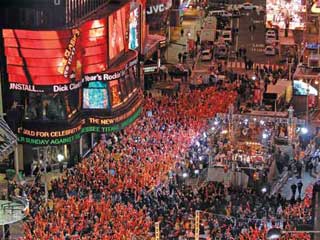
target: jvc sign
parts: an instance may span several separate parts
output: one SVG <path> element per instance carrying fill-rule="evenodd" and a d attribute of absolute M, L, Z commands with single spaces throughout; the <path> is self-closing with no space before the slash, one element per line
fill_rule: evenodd
<path fill-rule="evenodd" d="M 172 1 L 170 0 L 157 0 L 155 1 L 149 0 L 147 6 L 148 4 L 147 9 L 146 11 L 147 15 L 151 15 L 161 13 L 166 11 L 170 9 L 172 5 Z"/>

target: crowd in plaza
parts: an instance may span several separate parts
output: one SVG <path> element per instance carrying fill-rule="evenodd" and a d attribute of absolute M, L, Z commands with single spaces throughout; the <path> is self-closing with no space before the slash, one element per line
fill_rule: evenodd
<path fill-rule="evenodd" d="M 179 168 L 179 161 L 184 155 L 193 138 L 201 133 L 206 125 L 208 117 L 213 117 L 216 113 L 225 111 L 228 105 L 234 102 L 236 95 L 233 91 L 227 92 L 217 92 L 214 86 L 203 90 L 195 90 L 186 94 L 181 94 L 178 98 L 172 97 L 164 97 L 160 100 L 156 100 L 149 96 L 145 97 L 144 112 L 152 111 L 152 117 L 144 115 L 131 126 L 120 133 L 116 134 L 102 142 L 96 147 L 91 155 L 76 166 L 66 172 L 65 176 L 53 181 L 47 204 L 41 203 L 41 187 L 34 187 L 30 199 L 30 215 L 25 225 L 26 239 L 44 238 L 53 239 L 75 239 L 79 236 L 83 239 L 90 239 L 93 233 L 106 239 L 120 239 L 124 237 L 129 240 L 133 235 L 140 236 L 148 233 L 150 222 L 145 220 L 148 210 L 145 206 L 137 210 L 137 205 L 151 189 L 166 180 L 169 171 L 173 167 Z M 105 211 L 111 206 L 113 210 Z"/>
<path fill-rule="evenodd" d="M 278 226 L 290 229 L 297 224 L 310 223 L 311 217 L 310 198 L 311 200 L 310 187 L 306 192 L 305 200 L 291 204 L 280 196 L 272 198 L 257 190 L 227 187 L 220 183 L 210 183 L 199 189 L 193 189 L 182 184 L 178 174 L 181 169 L 189 168 L 193 170 L 200 167 L 191 153 L 185 162 L 185 154 L 196 141 L 202 141 L 198 136 L 202 134 L 208 122 L 216 113 L 225 111 L 229 105 L 235 101 L 236 93 L 232 91 L 217 92 L 213 86 L 202 90 L 196 90 L 173 97 L 164 96 L 161 100 L 156 100 L 150 96 L 145 96 L 144 115 L 130 127 L 116 134 L 110 135 L 94 148 L 92 154 L 74 167 L 65 171 L 65 175 L 52 181 L 47 204 L 41 197 L 42 191 L 40 181 L 32 187 L 29 195 L 30 205 L 30 212 L 25 224 L 25 239 L 135 239 L 151 239 L 155 234 L 154 223 L 160 221 L 161 236 L 165 239 L 188 239 L 194 237 L 194 215 L 196 210 L 201 210 L 201 220 L 200 235 L 205 239 L 263 239 L 267 228 Z M 283 239 L 309 239 L 308 236 L 290 236 Z M 152 111 L 152 115 L 146 113 Z"/>

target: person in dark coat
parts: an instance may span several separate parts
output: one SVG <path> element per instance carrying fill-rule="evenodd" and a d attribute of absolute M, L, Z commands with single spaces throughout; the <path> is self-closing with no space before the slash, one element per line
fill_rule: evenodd
<path fill-rule="evenodd" d="M 182 59 L 182 53 L 180 51 L 178 55 L 179 63 L 181 63 Z"/>
<path fill-rule="evenodd" d="M 300 178 L 300 180 L 297 185 L 298 189 L 299 197 L 300 200 L 301 198 L 301 196 L 303 184 L 302 180 Z"/>
<path fill-rule="evenodd" d="M 294 201 L 295 201 L 295 198 L 297 186 L 294 182 L 291 186 L 292 196 L 291 200 Z"/>

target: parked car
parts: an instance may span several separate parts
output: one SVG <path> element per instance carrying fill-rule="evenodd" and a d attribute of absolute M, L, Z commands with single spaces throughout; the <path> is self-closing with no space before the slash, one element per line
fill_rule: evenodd
<path fill-rule="evenodd" d="M 174 65 L 168 65 L 168 72 L 170 76 L 174 77 L 179 78 L 179 77 L 188 76 L 190 71 L 191 71 L 190 67 L 189 67 L 186 65 L 181 64 L 178 64 Z"/>
<path fill-rule="evenodd" d="M 215 57 L 219 59 L 226 59 L 228 55 L 228 48 L 224 45 L 218 45 L 215 52 Z"/>
<path fill-rule="evenodd" d="M 231 43 L 232 41 L 232 32 L 228 30 L 225 31 L 224 29 L 222 32 L 222 37 L 225 43 L 226 42 Z"/>
<path fill-rule="evenodd" d="M 244 2 L 246 3 L 241 4 L 238 6 L 240 10 L 255 10 L 257 7 L 257 5 L 255 5 L 249 2 Z"/>
<path fill-rule="evenodd" d="M 277 54 L 278 53 L 278 49 L 275 47 L 271 45 L 268 45 L 266 46 L 264 51 L 265 55 L 269 56 L 273 56 Z"/>
<path fill-rule="evenodd" d="M 277 42 L 278 41 L 276 31 L 272 29 L 268 29 L 270 30 L 267 30 L 265 37 L 265 40 L 266 44 L 273 44 Z"/>
<path fill-rule="evenodd" d="M 211 61 L 213 56 L 212 51 L 209 49 L 205 49 L 207 50 L 203 50 L 201 53 L 201 56 L 200 57 L 201 61 Z"/>

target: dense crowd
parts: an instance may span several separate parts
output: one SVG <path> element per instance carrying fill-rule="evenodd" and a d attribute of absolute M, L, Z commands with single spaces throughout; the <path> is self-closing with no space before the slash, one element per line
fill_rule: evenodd
<path fill-rule="evenodd" d="M 150 227 L 150 222 L 145 220 L 148 209 L 144 207 L 137 209 L 138 204 L 152 189 L 165 181 L 172 167 L 179 167 L 179 161 L 184 155 L 193 138 L 203 131 L 208 118 L 212 117 L 218 112 L 224 112 L 230 104 L 234 102 L 236 96 L 235 92 L 217 92 L 215 88 L 211 87 L 201 90 L 196 90 L 185 94 L 181 94 L 177 97 L 164 97 L 160 100 L 156 100 L 149 96 L 145 98 L 144 111 L 153 113 L 151 117 L 145 114 L 131 126 L 118 134 L 114 134 L 96 147 L 91 155 L 72 169 L 68 170 L 64 176 L 52 182 L 52 188 L 47 205 L 40 201 L 41 187 L 34 188 L 33 195 L 30 195 L 30 215 L 25 225 L 26 239 L 89 239 L 94 235 L 96 239 L 130 239 L 134 236 L 145 237 Z"/>
<path fill-rule="evenodd" d="M 190 168 L 191 172 L 196 168 L 200 168 L 197 160 L 202 156 L 207 159 L 208 144 L 202 136 L 208 120 L 218 112 L 224 112 L 230 104 L 234 102 L 236 94 L 230 91 L 218 92 L 213 86 L 202 90 L 196 90 L 173 97 L 164 96 L 161 100 L 156 100 L 150 96 L 146 96 L 143 115 L 130 127 L 116 134 L 112 134 L 98 144 L 93 150 L 92 154 L 74 167 L 65 171 L 63 176 L 52 181 L 47 204 L 41 198 L 42 190 L 40 181 L 36 182 L 29 193 L 30 213 L 25 223 L 25 239 L 46 239 L 51 240 L 70 239 L 150 239 L 155 235 L 154 223 L 160 221 L 161 239 L 187 239 L 194 238 L 194 217 L 196 209 L 201 211 L 200 236 L 204 239 L 223 239 L 227 240 L 238 239 L 264 239 L 267 229 L 274 226 L 291 229 L 298 224 L 308 224 L 311 220 L 311 188 L 307 188 L 304 200 L 292 204 L 280 196 L 271 197 L 257 190 L 229 187 L 214 182 L 204 185 L 200 189 L 184 186 L 181 182 L 177 173 L 183 169 Z M 305 234 L 291 235 L 285 235 L 282 239 L 311 239 Z"/>

